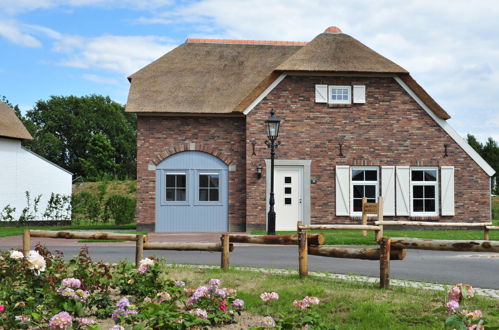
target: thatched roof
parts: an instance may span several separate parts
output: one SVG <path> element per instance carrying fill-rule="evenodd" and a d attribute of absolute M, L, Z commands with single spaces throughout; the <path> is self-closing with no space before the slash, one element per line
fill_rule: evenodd
<path fill-rule="evenodd" d="M 16 116 L 15 111 L 6 104 L 0 101 L 0 137 L 6 137 L 20 139 L 32 140 L 32 137 L 19 118 Z"/>
<path fill-rule="evenodd" d="M 189 42 L 183 44 L 129 77 L 131 84 L 126 111 L 139 113 L 144 112 L 203 113 L 230 113 L 235 112 L 236 107 L 263 81 L 270 76 L 277 66 L 298 50 L 302 46 L 286 45 L 243 44 L 193 43 Z"/>
<path fill-rule="evenodd" d="M 371 49 L 347 34 L 341 33 L 330 33 L 326 32 L 320 34 L 291 57 L 278 66 L 275 70 L 284 71 L 332 72 L 351 72 L 374 73 L 408 73 L 406 70 Z"/>
<path fill-rule="evenodd" d="M 438 117 L 449 120 L 449 115 L 412 79 L 407 71 L 350 36 L 343 33 L 337 28 L 329 28 L 310 42 L 292 42 L 218 39 L 191 39 L 129 77 L 131 84 L 126 108 L 127 112 L 145 113 L 240 114 L 282 73 L 305 72 L 312 74 L 332 73 L 391 74 L 399 76 Z"/>

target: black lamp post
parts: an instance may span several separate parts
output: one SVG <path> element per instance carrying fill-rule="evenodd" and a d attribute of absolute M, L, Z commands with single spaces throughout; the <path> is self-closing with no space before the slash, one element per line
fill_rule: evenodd
<path fill-rule="evenodd" d="M 275 151 L 279 144 L 277 141 L 279 130 L 280 123 L 280 119 L 274 116 L 275 113 L 273 108 L 270 113 L 271 116 L 265 122 L 267 133 L 268 141 L 266 141 L 267 147 L 271 148 L 271 168 L 270 187 L 269 206 L 267 232 L 268 235 L 275 235 L 276 217 L 274 206 L 275 202 L 274 195 L 274 165 Z"/>

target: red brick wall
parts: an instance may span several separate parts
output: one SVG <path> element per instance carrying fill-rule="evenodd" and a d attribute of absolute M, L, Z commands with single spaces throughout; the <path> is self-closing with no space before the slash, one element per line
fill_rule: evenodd
<path fill-rule="evenodd" d="M 245 212 L 246 208 L 245 181 L 245 119 L 241 117 L 218 117 L 214 118 L 198 117 L 178 117 L 144 116 L 138 115 L 137 121 L 137 222 L 140 228 L 147 230 L 154 230 L 155 216 L 155 197 L 156 171 L 147 169 L 149 164 L 158 164 L 169 155 L 183 151 L 190 150 L 190 143 L 195 143 L 195 150 L 204 151 L 216 156 L 226 163 L 236 166 L 236 172 L 229 171 L 229 230 L 245 230 Z"/>
<path fill-rule="evenodd" d="M 282 143 L 277 152 L 277 159 L 312 159 L 311 178 L 317 179 L 317 184 L 311 184 L 311 223 L 344 223 L 352 220 L 348 217 L 335 217 L 335 165 L 370 165 L 455 166 L 455 217 L 440 217 L 441 221 L 488 221 L 490 217 L 489 179 L 485 172 L 460 148 L 402 88 L 393 78 L 323 77 L 288 76 L 256 107 L 248 114 L 246 123 L 247 193 L 246 211 L 248 228 L 265 228 L 265 159 L 269 157 L 269 150 L 265 145 L 264 121 L 268 118 L 271 108 L 276 109 L 276 116 L 282 119 L 279 139 Z M 366 104 L 355 104 L 350 107 L 330 107 L 326 104 L 315 104 L 315 84 L 344 85 L 366 85 Z M 262 179 L 257 180 L 254 171 L 258 164 L 264 168 Z M 338 140 L 340 136 L 344 138 L 343 153 L 345 157 L 339 157 Z M 251 141 L 256 141 L 256 156 L 252 155 Z M 448 157 L 444 157 L 444 144 L 448 144 Z"/>

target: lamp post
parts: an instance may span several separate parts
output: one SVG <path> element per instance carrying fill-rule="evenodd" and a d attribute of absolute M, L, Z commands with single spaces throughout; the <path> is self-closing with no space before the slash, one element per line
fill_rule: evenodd
<path fill-rule="evenodd" d="M 268 216 L 267 233 L 269 235 L 275 235 L 276 217 L 274 206 L 275 202 L 274 195 L 274 165 L 275 151 L 279 144 L 277 141 L 278 135 L 279 133 L 280 119 L 274 116 L 274 109 L 271 109 L 270 116 L 265 122 L 268 140 L 266 144 L 271 150 L 271 170 L 270 185 L 269 208 Z"/>

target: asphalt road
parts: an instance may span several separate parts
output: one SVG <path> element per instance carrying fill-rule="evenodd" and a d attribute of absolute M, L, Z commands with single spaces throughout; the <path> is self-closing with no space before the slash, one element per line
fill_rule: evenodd
<path fill-rule="evenodd" d="M 444 284 L 467 283 L 480 288 L 499 289 L 499 253 L 451 252 L 412 250 L 407 250 L 407 256 L 403 261 L 391 261 L 391 278 Z M 231 266 L 269 267 L 273 268 L 298 269 L 298 255 L 296 246 L 236 246 L 230 256 Z M 353 274 L 379 277 L 379 262 L 375 261 L 332 258 L 313 256 L 309 256 L 309 270 L 345 274 Z M 220 253 L 216 252 L 176 251 L 145 251 L 145 256 L 154 255 L 166 257 L 168 263 L 215 265 L 220 265 Z M 134 261 L 135 248 L 127 246 L 120 247 L 109 246 L 105 247 L 88 247 L 93 259 L 109 262 L 124 260 Z M 48 247 L 52 252 L 56 249 L 63 251 L 67 259 L 79 252 L 79 247 L 66 247 Z"/>

